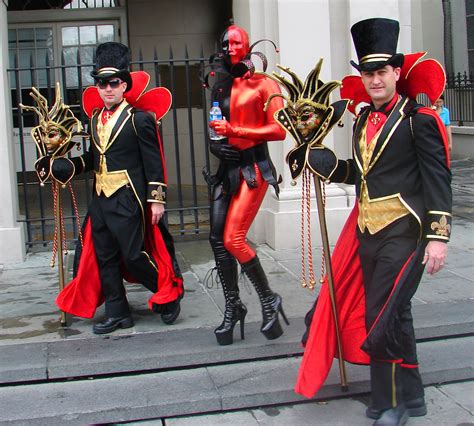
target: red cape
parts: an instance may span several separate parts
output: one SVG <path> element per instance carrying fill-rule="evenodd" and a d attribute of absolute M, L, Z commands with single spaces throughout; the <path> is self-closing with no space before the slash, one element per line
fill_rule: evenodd
<path fill-rule="evenodd" d="M 361 364 L 368 364 L 370 360 L 369 356 L 364 352 L 360 348 L 366 337 L 365 320 L 365 297 L 358 251 L 359 244 L 357 239 L 356 232 L 358 209 L 356 204 L 349 217 L 341 233 L 331 257 L 336 300 L 344 359 L 349 362 Z M 327 277 L 319 294 L 298 376 L 295 391 L 309 398 L 314 396 L 326 380 L 332 365 L 334 358 L 338 356 L 335 328 L 328 288 Z"/>
<path fill-rule="evenodd" d="M 59 294 L 56 299 L 56 303 L 60 310 L 79 317 L 92 318 L 96 310 L 104 301 L 102 293 L 96 256 L 92 239 L 90 220 L 87 219 L 83 233 L 83 246 L 79 265 L 76 276 Z M 158 291 L 149 298 L 149 306 L 151 310 L 152 303 L 161 304 L 167 303 L 175 300 L 183 294 L 183 279 L 177 276 L 173 268 L 172 260 L 158 226 L 148 223 L 145 235 L 145 249 L 153 258 L 156 262 L 159 270 L 158 279 Z M 128 272 L 123 272 L 128 282 L 137 282 Z"/>

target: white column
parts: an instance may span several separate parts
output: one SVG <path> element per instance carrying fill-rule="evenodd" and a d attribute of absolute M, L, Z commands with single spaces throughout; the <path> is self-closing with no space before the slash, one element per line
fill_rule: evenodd
<path fill-rule="evenodd" d="M 0 199 L 2 203 L 0 210 L 0 264 L 5 263 L 23 261 L 25 253 L 24 225 L 17 222 L 18 214 L 18 195 L 15 174 L 16 175 L 13 151 L 13 128 L 12 123 L 10 90 L 6 70 L 9 66 L 8 55 L 7 9 L 8 1 L 2 0 L 0 4 L 0 98 Z"/>
<path fill-rule="evenodd" d="M 236 24 L 247 28 L 252 41 L 262 37 L 274 39 L 280 49 L 280 53 L 275 57 L 278 64 L 291 67 L 303 80 L 320 58 L 325 58 L 321 75 L 323 81 L 338 79 L 342 76 L 332 76 L 331 64 L 332 54 L 331 48 L 329 0 L 268 0 L 264 1 L 246 0 L 234 0 L 234 16 Z M 291 176 L 285 160 L 286 155 L 294 146 L 293 139 L 289 137 L 283 142 L 269 142 L 270 152 L 278 174 L 282 174 L 283 180 L 280 186 L 280 198 L 276 199 L 271 187 L 248 235 L 249 239 L 258 243 L 265 242 L 275 248 L 294 248 L 300 246 L 301 196 L 301 187 L 299 182 L 297 186 L 291 186 Z M 353 201 L 353 191 L 333 184 L 326 188 L 327 202 L 327 218 L 330 241 L 334 243 L 350 210 L 350 206 Z M 313 243 L 320 244 L 316 205 L 313 189 L 312 209 Z M 274 64 L 270 45 L 263 52 L 268 55 L 270 64 Z M 326 146 L 334 147 L 334 136 L 330 135 L 325 141 Z M 346 134 L 342 133 L 341 143 L 347 148 Z M 339 96 L 335 93 L 334 101 Z"/>
<path fill-rule="evenodd" d="M 324 81 L 342 79 L 345 75 L 358 73 L 349 64 L 350 59 L 357 59 L 350 33 L 350 27 L 359 20 L 377 17 L 385 17 L 400 20 L 399 52 L 411 52 L 411 30 L 412 26 L 411 1 L 401 0 L 234 0 L 234 13 L 235 23 L 249 30 L 251 41 L 264 37 L 273 39 L 281 49 L 279 55 L 273 55 L 269 46 L 263 51 L 268 55 L 270 64 L 274 65 L 273 58 L 278 63 L 292 69 L 303 80 L 321 57 L 324 61 L 320 78 Z M 283 143 L 277 142 L 269 143 L 270 152 L 277 171 L 283 178 L 279 200 L 269 191 L 260 211 L 248 235 L 251 240 L 258 243 L 265 242 L 275 248 L 292 248 L 300 246 L 301 185 L 291 186 L 291 177 L 285 159 L 286 154 L 294 147 L 293 139 L 288 138 Z M 326 215 L 330 243 L 334 244 L 354 203 L 354 188 L 351 186 L 332 184 L 326 187 Z M 343 129 L 336 127 L 324 141 L 325 145 L 333 149 L 339 157 L 345 159 L 351 156 L 350 144 L 352 117 L 347 112 Z M 313 241 L 315 245 L 320 243 L 320 237 L 315 198 L 312 199 L 312 209 Z M 339 94 L 337 90 L 333 93 L 332 101 L 339 99 Z"/>

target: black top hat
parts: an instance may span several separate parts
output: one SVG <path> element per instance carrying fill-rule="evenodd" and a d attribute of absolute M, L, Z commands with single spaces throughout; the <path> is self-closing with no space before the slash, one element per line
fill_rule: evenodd
<path fill-rule="evenodd" d="M 131 57 L 129 48 L 121 43 L 113 42 L 108 42 L 98 45 L 96 52 L 96 69 L 91 72 L 91 76 L 97 81 L 102 79 L 109 80 L 113 78 L 118 78 L 127 83 L 127 87 L 126 91 L 130 90 L 132 86 L 132 81 L 129 69 L 130 59 Z"/>
<path fill-rule="evenodd" d="M 395 67 L 402 67 L 404 59 L 403 54 L 396 53 L 399 31 L 399 25 L 398 21 L 384 18 L 373 18 L 357 22 L 352 26 L 351 31 L 352 36 L 359 62 L 358 64 L 351 60 L 350 64 L 360 71 L 374 71 L 388 65 Z"/>

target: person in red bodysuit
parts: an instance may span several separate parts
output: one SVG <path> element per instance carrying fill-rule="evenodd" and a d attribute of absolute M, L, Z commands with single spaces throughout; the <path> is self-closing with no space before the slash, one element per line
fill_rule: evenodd
<path fill-rule="evenodd" d="M 276 83 L 262 74 L 254 74 L 254 67 L 250 59 L 251 49 L 246 31 L 236 26 L 229 26 L 221 38 L 223 54 L 217 55 L 221 62 L 221 69 L 227 76 L 213 87 L 212 100 L 220 103 L 225 119 L 209 123 L 218 134 L 228 138 L 211 142 L 210 151 L 220 159 L 219 171 L 207 180 L 212 187 L 210 243 L 215 256 L 217 269 L 223 289 L 226 303 L 223 322 L 215 331 L 217 342 L 222 345 L 233 344 L 233 328 L 237 322 L 241 321 L 241 337 L 244 338 L 244 322 L 247 311 L 239 296 L 237 265 L 236 260 L 241 264 L 242 269 L 253 284 L 261 302 L 263 319 L 261 330 L 267 339 L 276 339 L 283 333 L 278 317 L 280 312 L 287 323 L 283 310 L 281 297 L 270 289 L 267 278 L 255 252 L 246 242 L 246 235 L 259 209 L 269 184 L 278 192 L 276 174 L 268 152 L 267 141 L 285 139 L 285 131 L 274 121 L 273 114 L 283 106 L 283 101 L 278 97 L 264 113 L 264 105 L 270 95 L 280 91 Z"/>

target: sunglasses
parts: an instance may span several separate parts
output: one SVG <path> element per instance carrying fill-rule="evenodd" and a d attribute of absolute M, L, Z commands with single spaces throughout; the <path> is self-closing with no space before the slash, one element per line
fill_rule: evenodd
<path fill-rule="evenodd" d="M 97 84 L 100 89 L 106 89 L 108 85 L 109 86 L 113 89 L 115 89 L 119 87 L 123 82 L 123 81 L 119 79 L 115 79 L 109 80 L 99 79 L 101 80 L 98 80 Z"/>

